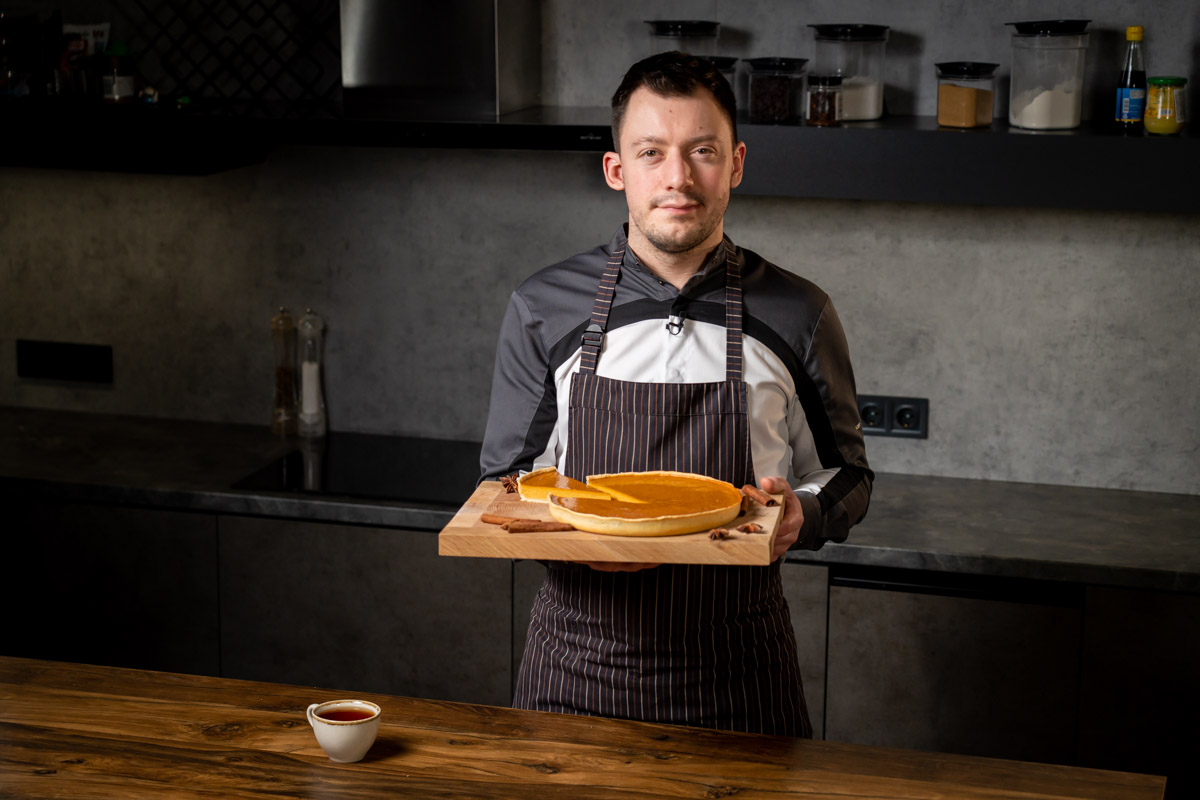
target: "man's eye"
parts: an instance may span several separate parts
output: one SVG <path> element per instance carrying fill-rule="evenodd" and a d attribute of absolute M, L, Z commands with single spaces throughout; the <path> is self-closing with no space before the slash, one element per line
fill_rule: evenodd
<path fill-rule="evenodd" d="M 658 155 L 658 151 L 653 149 L 643 151 L 643 157 L 654 157 Z"/>

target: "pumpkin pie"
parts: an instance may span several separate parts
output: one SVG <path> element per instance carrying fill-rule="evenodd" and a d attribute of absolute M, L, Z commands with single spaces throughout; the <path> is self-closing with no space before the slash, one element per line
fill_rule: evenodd
<path fill-rule="evenodd" d="M 549 493 L 553 492 L 563 497 L 608 499 L 609 495 L 562 474 L 553 467 L 548 467 L 535 470 L 520 476 L 517 481 L 519 495 L 522 501 L 545 502 Z"/>
<path fill-rule="evenodd" d="M 697 474 L 663 471 L 648 471 L 588 476 L 586 488 L 593 489 L 593 495 L 571 494 L 552 489 L 546 494 L 550 514 L 555 520 L 568 523 L 580 530 L 598 533 L 631 536 L 666 536 L 707 530 L 727 524 L 739 515 L 743 494 L 731 484 Z"/>

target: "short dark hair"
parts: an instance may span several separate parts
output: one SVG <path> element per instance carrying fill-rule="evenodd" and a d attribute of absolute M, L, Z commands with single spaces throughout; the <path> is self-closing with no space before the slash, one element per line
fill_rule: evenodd
<path fill-rule="evenodd" d="M 643 59 L 630 67 L 612 98 L 612 132 L 614 149 L 620 150 L 620 129 L 630 98 L 637 89 L 644 87 L 663 97 L 684 97 L 694 95 L 700 88 L 709 91 L 730 122 L 734 143 L 738 142 L 736 101 L 732 88 L 722 73 L 706 58 L 677 51 L 668 51 Z"/>

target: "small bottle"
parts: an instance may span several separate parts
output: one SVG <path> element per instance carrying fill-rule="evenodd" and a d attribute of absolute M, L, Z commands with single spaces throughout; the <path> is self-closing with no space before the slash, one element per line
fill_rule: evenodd
<path fill-rule="evenodd" d="M 272 424 L 272 433 L 281 436 L 295 435 L 297 429 L 296 387 L 295 376 L 296 330 L 292 316 L 286 308 L 281 307 L 277 313 L 271 317 L 271 327 L 275 356 L 275 373 Z"/>
<path fill-rule="evenodd" d="M 324 436 L 326 432 L 326 418 L 322 384 L 323 320 L 310 309 L 298 321 L 301 385 L 300 389 L 299 432 L 301 436 L 313 438 Z"/>
<path fill-rule="evenodd" d="M 132 58 L 127 47 L 122 41 L 111 41 L 103 54 L 107 60 L 102 80 L 102 94 L 104 102 L 113 103 L 126 103 L 135 101 L 140 88 Z"/>
<path fill-rule="evenodd" d="M 1127 43 L 1123 63 L 1117 84 L 1115 121 L 1124 134 L 1140 135 L 1144 130 L 1143 119 L 1145 111 L 1147 88 L 1147 79 L 1142 48 L 1145 29 L 1141 26 L 1130 26 L 1125 29 Z"/>
<path fill-rule="evenodd" d="M 833 126 L 838 124 L 842 117 L 842 80 L 840 76 L 813 75 L 808 78 L 807 103 L 807 124 L 814 126 Z"/>

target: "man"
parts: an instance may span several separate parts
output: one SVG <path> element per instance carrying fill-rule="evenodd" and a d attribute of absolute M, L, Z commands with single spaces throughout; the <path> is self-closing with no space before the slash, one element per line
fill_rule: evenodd
<path fill-rule="evenodd" d="M 607 184 L 626 195 L 629 217 L 610 243 L 538 272 L 514 292 L 502 328 L 481 462 L 485 478 L 551 465 L 579 480 L 596 473 L 656 469 L 698 472 L 741 486 L 762 475 L 761 488 L 785 495 L 785 510 L 770 567 L 551 563 L 533 608 L 514 704 L 518 707 L 639 719 L 790 736 L 811 736 L 787 604 L 781 592 L 779 556 L 792 547 L 819 549 L 827 540 L 841 541 L 866 512 L 873 477 L 865 458 L 854 385 L 844 334 L 830 300 L 818 287 L 738 247 L 723 235 L 723 217 L 732 191 L 741 181 L 747 148 L 736 137 L 736 109 L 730 85 L 707 61 L 672 51 L 635 63 L 612 98 L 614 151 L 602 159 Z M 605 447 L 617 439 L 640 443 L 634 447 Z"/>

